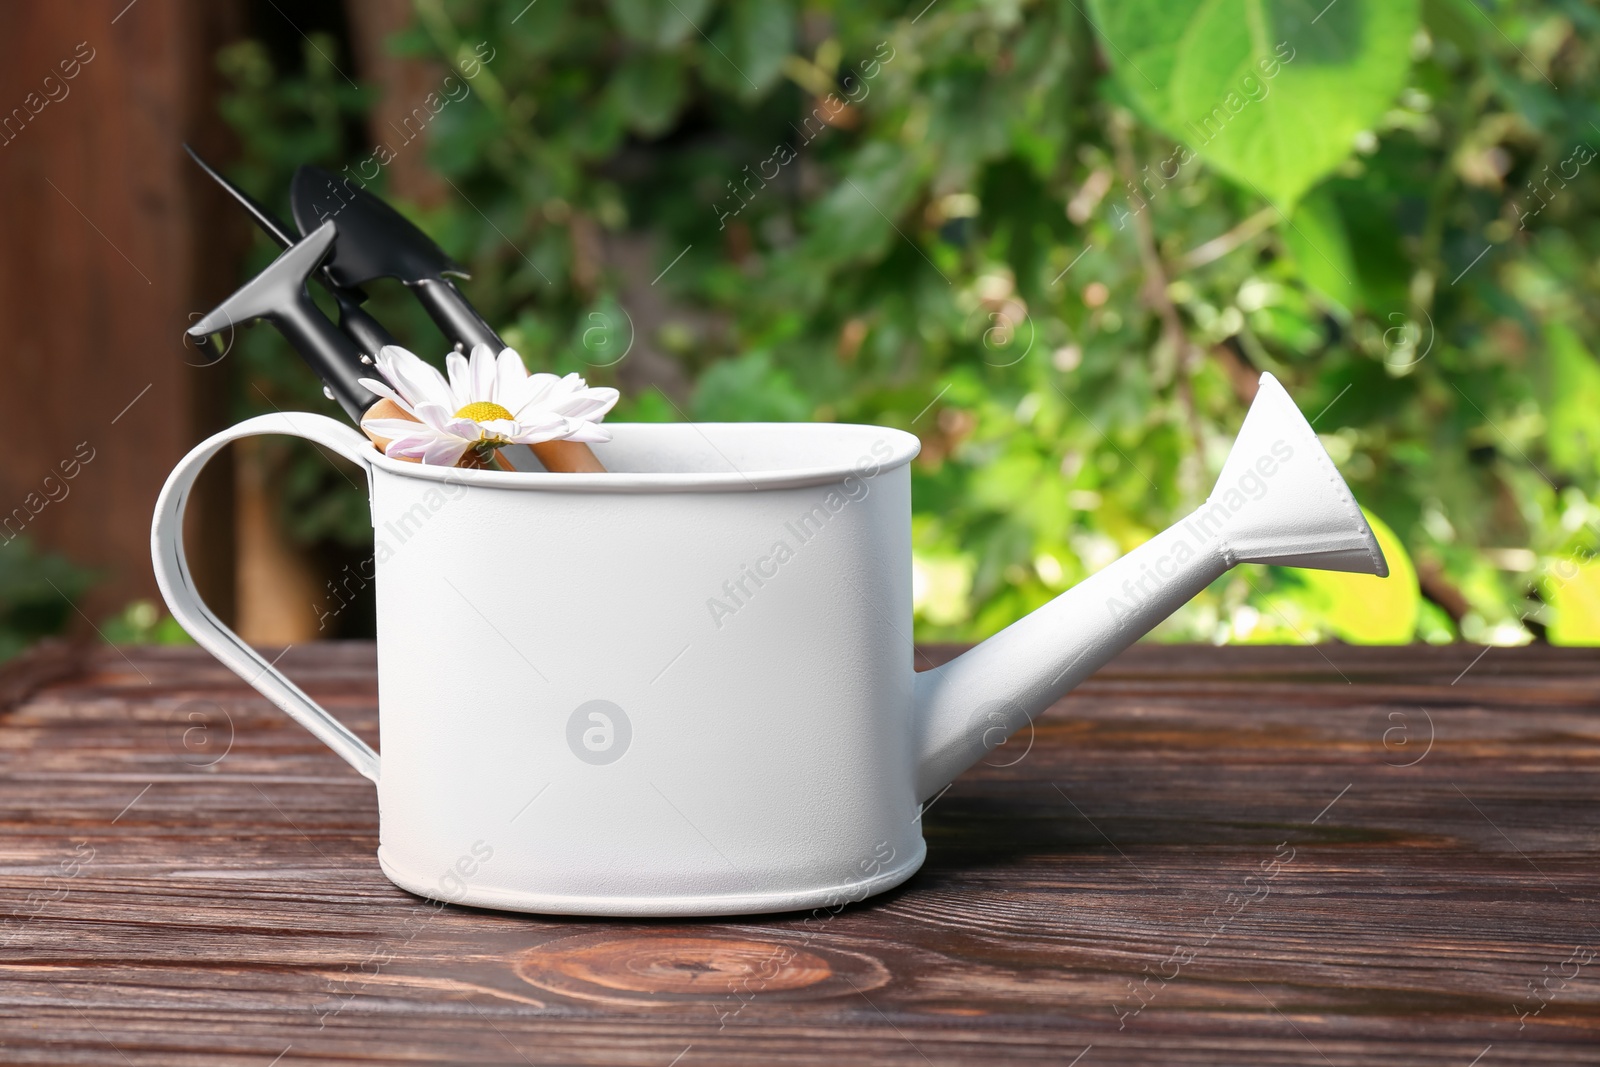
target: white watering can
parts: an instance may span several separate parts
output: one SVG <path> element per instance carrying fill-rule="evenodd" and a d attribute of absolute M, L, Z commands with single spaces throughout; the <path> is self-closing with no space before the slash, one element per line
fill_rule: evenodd
<path fill-rule="evenodd" d="M 1312 430 L 1277 381 L 1266 375 L 1211 497 L 1194 514 L 952 662 L 918 674 L 913 669 L 909 467 L 920 443 L 898 429 L 840 424 L 611 424 L 615 440 L 595 447 L 609 474 L 442 469 L 387 459 L 353 428 L 313 414 L 257 416 L 203 442 L 180 462 L 161 491 L 151 534 L 155 573 L 171 613 L 200 644 L 377 784 L 381 815 L 379 863 L 395 884 L 427 897 L 486 907 L 548 913 L 653 916 L 770 912 L 840 905 L 904 882 L 925 859 L 919 805 L 1229 568 L 1245 561 L 1384 575 L 1388 569 L 1368 525 Z M 224 626 L 196 596 L 181 542 L 184 506 L 200 468 L 229 441 L 267 433 L 307 437 L 367 470 L 374 532 L 381 757 Z"/>

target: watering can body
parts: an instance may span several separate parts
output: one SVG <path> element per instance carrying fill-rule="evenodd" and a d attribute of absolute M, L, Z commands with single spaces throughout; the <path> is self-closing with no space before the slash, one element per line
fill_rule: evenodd
<path fill-rule="evenodd" d="M 913 671 L 909 469 L 918 441 L 896 429 L 828 424 L 613 425 L 614 440 L 595 449 L 611 473 L 579 475 L 430 468 L 386 459 L 350 428 L 311 415 L 263 416 L 211 438 L 178 465 L 159 502 L 151 543 L 158 577 L 173 614 L 201 643 L 378 784 L 381 865 L 393 882 L 423 896 L 480 906 L 549 913 L 652 916 L 754 913 L 838 906 L 904 882 L 924 860 L 920 803 L 1235 562 L 1247 559 L 1382 572 L 1382 556 L 1333 467 L 1281 388 L 1267 378 L 1236 449 L 1207 508 L 978 648 L 934 671 Z M 367 469 L 373 513 L 381 758 L 227 630 L 193 594 L 180 539 L 182 507 L 200 466 L 229 440 L 258 433 L 292 433 L 319 441 Z"/>

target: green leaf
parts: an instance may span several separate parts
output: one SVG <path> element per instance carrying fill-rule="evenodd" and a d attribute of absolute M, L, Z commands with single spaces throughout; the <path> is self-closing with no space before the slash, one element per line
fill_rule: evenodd
<path fill-rule="evenodd" d="M 1303 199 L 1282 231 L 1282 236 L 1306 284 L 1329 303 L 1346 319 L 1354 306 L 1357 291 L 1354 280 L 1357 274 L 1347 235 L 1335 201 L 1323 190 L 1317 190 Z"/>
<path fill-rule="evenodd" d="M 808 242 L 822 262 L 841 264 L 882 255 L 895 241 L 914 240 L 907 230 L 894 222 L 915 197 L 917 180 L 916 159 L 892 145 L 874 142 L 857 153 L 839 181 L 813 209 L 811 234 Z"/>
<path fill-rule="evenodd" d="M 95 583 L 97 575 L 78 567 L 59 555 L 34 549 L 27 536 L 18 536 L 7 526 L 5 538 L 0 538 L 0 608 L 0 661 L 9 658 L 40 637 L 61 632 L 72 617 L 77 600 Z M 17 509 L 24 516 L 29 515 L 26 504 Z"/>
<path fill-rule="evenodd" d="M 762 0 L 758 3 L 738 3 L 732 7 L 723 29 L 714 38 L 721 57 L 714 54 L 706 57 L 703 69 L 707 79 L 745 97 L 753 97 L 770 88 L 780 76 L 783 61 L 793 48 L 795 27 L 793 14 L 788 3 L 777 0 Z"/>
<path fill-rule="evenodd" d="M 1094 20 L 1118 79 L 1146 117 L 1222 173 L 1254 189 L 1288 213 L 1304 193 L 1346 159 L 1357 133 L 1372 129 L 1405 82 L 1410 64 L 1410 42 L 1419 22 L 1416 0 L 1183 0 L 1089 0 Z"/>
<path fill-rule="evenodd" d="M 1596 460 L 1600 455 L 1600 427 L 1596 426 L 1595 415 L 1600 409 L 1600 366 L 1579 337 L 1568 325 L 1556 323 L 1546 328 L 1547 356 L 1546 396 L 1547 412 L 1546 446 L 1554 464 L 1565 473 L 1588 474 L 1597 472 Z"/>
<path fill-rule="evenodd" d="M 681 62 L 674 56 L 658 54 L 634 55 L 622 64 L 611 84 L 615 99 L 631 129 L 646 136 L 655 136 L 665 132 L 677 116 L 687 90 Z"/>
<path fill-rule="evenodd" d="M 710 7 L 710 0 L 607 0 L 607 7 L 618 27 L 624 35 L 636 42 L 666 48 L 676 45 L 692 35 L 697 36 Z"/>
<path fill-rule="evenodd" d="M 1585 646 L 1600 645 L 1600 562 L 1589 560 L 1562 560 L 1551 566 L 1542 583 L 1543 596 L 1553 613 L 1547 629 L 1548 640 L 1554 645 Z"/>
<path fill-rule="evenodd" d="M 801 421 L 811 416 L 811 407 L 787 372 L 773 366 L 770 354 L 764 351 L 754 351 L 738 357 L 716 362 L 701 375 L 693 398 L 692 409 L 695 416 L 702 421 Z"/>

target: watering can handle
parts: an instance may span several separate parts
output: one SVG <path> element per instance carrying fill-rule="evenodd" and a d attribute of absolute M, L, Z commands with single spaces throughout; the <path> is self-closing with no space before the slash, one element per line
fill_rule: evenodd
<path fill-rule="evenodd" d="M 183 543 L 183 517 L 192 487 L 203 466 L 230 441 L 268 433 L 300 437 L 327 447 L 370 472 L 373 444 L 350 427 L 318 414 L 280 412 L 251 418 L 213 436 L 191 450 L 171 472 L 158 498 L 151 533 L 152 562 L 159 588 L 172 615 L 197 643 L 341 756 L 365 777 L 375 782 L 379 779 L 380 756 L 221 622 L 199 598 L 186 559 Z"/>

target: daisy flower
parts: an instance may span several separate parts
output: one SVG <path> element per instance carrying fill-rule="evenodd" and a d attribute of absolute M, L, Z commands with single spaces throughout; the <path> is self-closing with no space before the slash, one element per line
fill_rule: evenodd
<path fill-rule="evenodd" d="M 376 395 L 389 399 L 417 420 L 394 418 L 363 419 L 362 429 L 387 440 L 386 456 L 436 465 L 455 465 L 470 449 L 486 464 L 498 448 L 511 443 L 533 444 L 560 439 L 582 442 L 605 442 L 612 435 L 598 423 L 620 398 L 616 388 L 588 386 L 580 375 L 528 374 L 518 353 L 507 347 L 496 356 L 487 344 L 474 347 L 469 359 L 454 351 L 447 356 L 448 377 L 403 347 L 384 346 L 374 361 L 384 380 L 361 379 L 361 384 Z"/>

